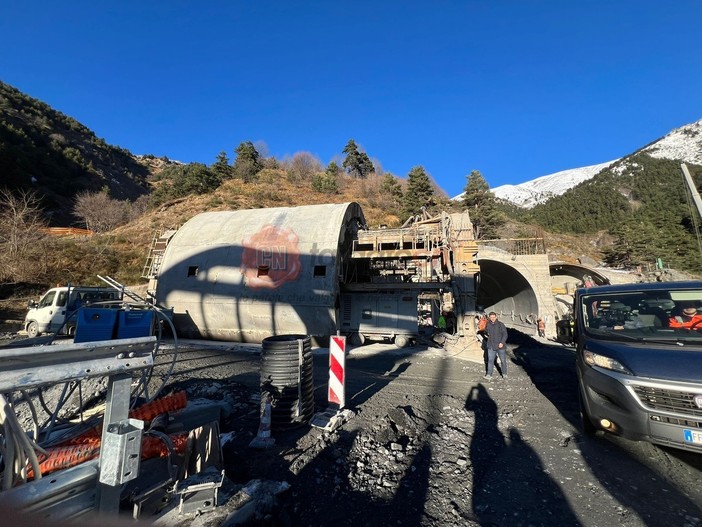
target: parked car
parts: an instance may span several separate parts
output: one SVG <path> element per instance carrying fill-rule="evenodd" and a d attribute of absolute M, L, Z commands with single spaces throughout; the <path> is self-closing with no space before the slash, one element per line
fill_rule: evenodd
<path fill-rule="evenodd" d="M 42 295 L 39 301 L 30 300 L 23 327 L 30 338 L 46 333 L 53 333 L 59 331 L 64 334 L 73 335 L 76 325 L 76 319 L 75 314 L 80 307 L 92 305 L 104 305 L 118 302 L 121 298 L 120 292 L 109 288 L 74 286 L 53 287 Z"/>
<path fill-rule="evenodd" d="M 586 432 L 601 430 L 630 438 L 702 453 L 702 281 L 686 281 L 602 286 L 578 289 L 575 295 L 573 337 L 575 345 L 580 404 L 583 425 Z"/>

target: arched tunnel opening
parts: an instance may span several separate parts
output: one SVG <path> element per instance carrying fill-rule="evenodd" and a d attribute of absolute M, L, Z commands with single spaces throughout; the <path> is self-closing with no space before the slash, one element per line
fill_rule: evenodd
<path fill-rule="evenodd" d="M 538 299 L 533 287 L 528 281 L 517 269 L 499 261 L 491 260 L 481 260 L 478 278 L 477 297 L 476 305 L 485 312 L 495 311 L 503 322 L 509 327 L 522 330 L 528 333 L 533 333 L 536 329 L 536 319 L 539 312 Z"/>
<path fill-rule="evenodd" d="M 576 288 L 589 284 L 593 286 L 609 284 L 609 278 L 593 269 L 582 265 L 553 262 L 548 265 L 549 281 L 537 278 L 531 272 L 528 278 L 519 269 L 519 264 L 512 266 L 509 259 L 501 260 L 490 258 L 480 259 L 480 272 L 477 276 L 477 292 L 476 305 L 479 311 L 489 312 L 494 310 L 507 326 L 534 335 L 537 330 L 536 320 L 540 315 L 546 321 L 547 327 L 553 328 L 552 324 L 570 314 L 572 307 L 573 294 Z"/>

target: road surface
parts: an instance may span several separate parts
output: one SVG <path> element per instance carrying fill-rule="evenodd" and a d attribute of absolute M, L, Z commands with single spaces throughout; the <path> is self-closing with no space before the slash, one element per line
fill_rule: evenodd
<path fill-rule="evenodd" d="M 169 385 L 187 388 L 191 395 L 229 399 L 233 410 L 223 426 L 233 439 L 224 446 L 228 477 L 242 484 L 254 478 L 282 482 L 291 486 L 253 519 L 251 525 L 366 525 L 463 526 L 467 525 L 702 526 L 702 456 L 606 435 L 584 436 L 580 427 L 573 349 L 513 334 L 510 339 L 508 380 L 484 381 L 484 365 L 459 359 L 440 349 L 419 347 L 400 350 L 388 345 L 373 344 L 349 350 L 347 361 L 346 395 L 353 416 L 333 433 L 306 426 L 273 434 L 277 443 L 267 451 L 247 447 L 258 428 L 259 348 L 254 345 L 182 343 Z M 327 405 L 328 355 L 324 348 L 314 352 L 315 402 L 320 411 Z M 166 349 L 160 360 L 169 365 L 171 357 Z"/>

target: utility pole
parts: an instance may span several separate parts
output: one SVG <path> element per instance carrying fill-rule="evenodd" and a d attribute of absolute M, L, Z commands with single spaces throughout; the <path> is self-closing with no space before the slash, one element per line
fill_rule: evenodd
<path fill-rule="evenodd" d="M 699 216 L 702 218 L 702 200 L 688 169 L 685 163 L 681 163 L 681 168 L 685 182 L 689 190 L 696 208 Z M 702 243 L 700 240 L 699 232 L 697 228 L 698 222 L 693 216 L 693 223 L 695 226 L 697 237 L 698 247 L 702 255 Z"/>

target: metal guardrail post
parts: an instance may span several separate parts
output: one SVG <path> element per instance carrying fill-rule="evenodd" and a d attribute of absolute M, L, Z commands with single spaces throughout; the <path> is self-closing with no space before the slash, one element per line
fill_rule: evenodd
<path fill-rule="evenodd" d="M 102 432 L 101 452 L 99 464 L 99 478 L 100 484 L 98 488 L 99 494 L 98 502 L 99 514 L 104 515 L 108 514 L 113 515 L 118 514 L 121 487 L 119 482 L 113 485 L 103 482 L 108 478 L 112 480 L 111 476 L 119 464 L 119 457 L 125 455 L 116 449 L 112 452 L 104 452 L 109 428 L 124 421 L 128 420 L 131 379 L 131 374 L 120 373 L 110 376 L 106 396 L 106 407 Z"/>

